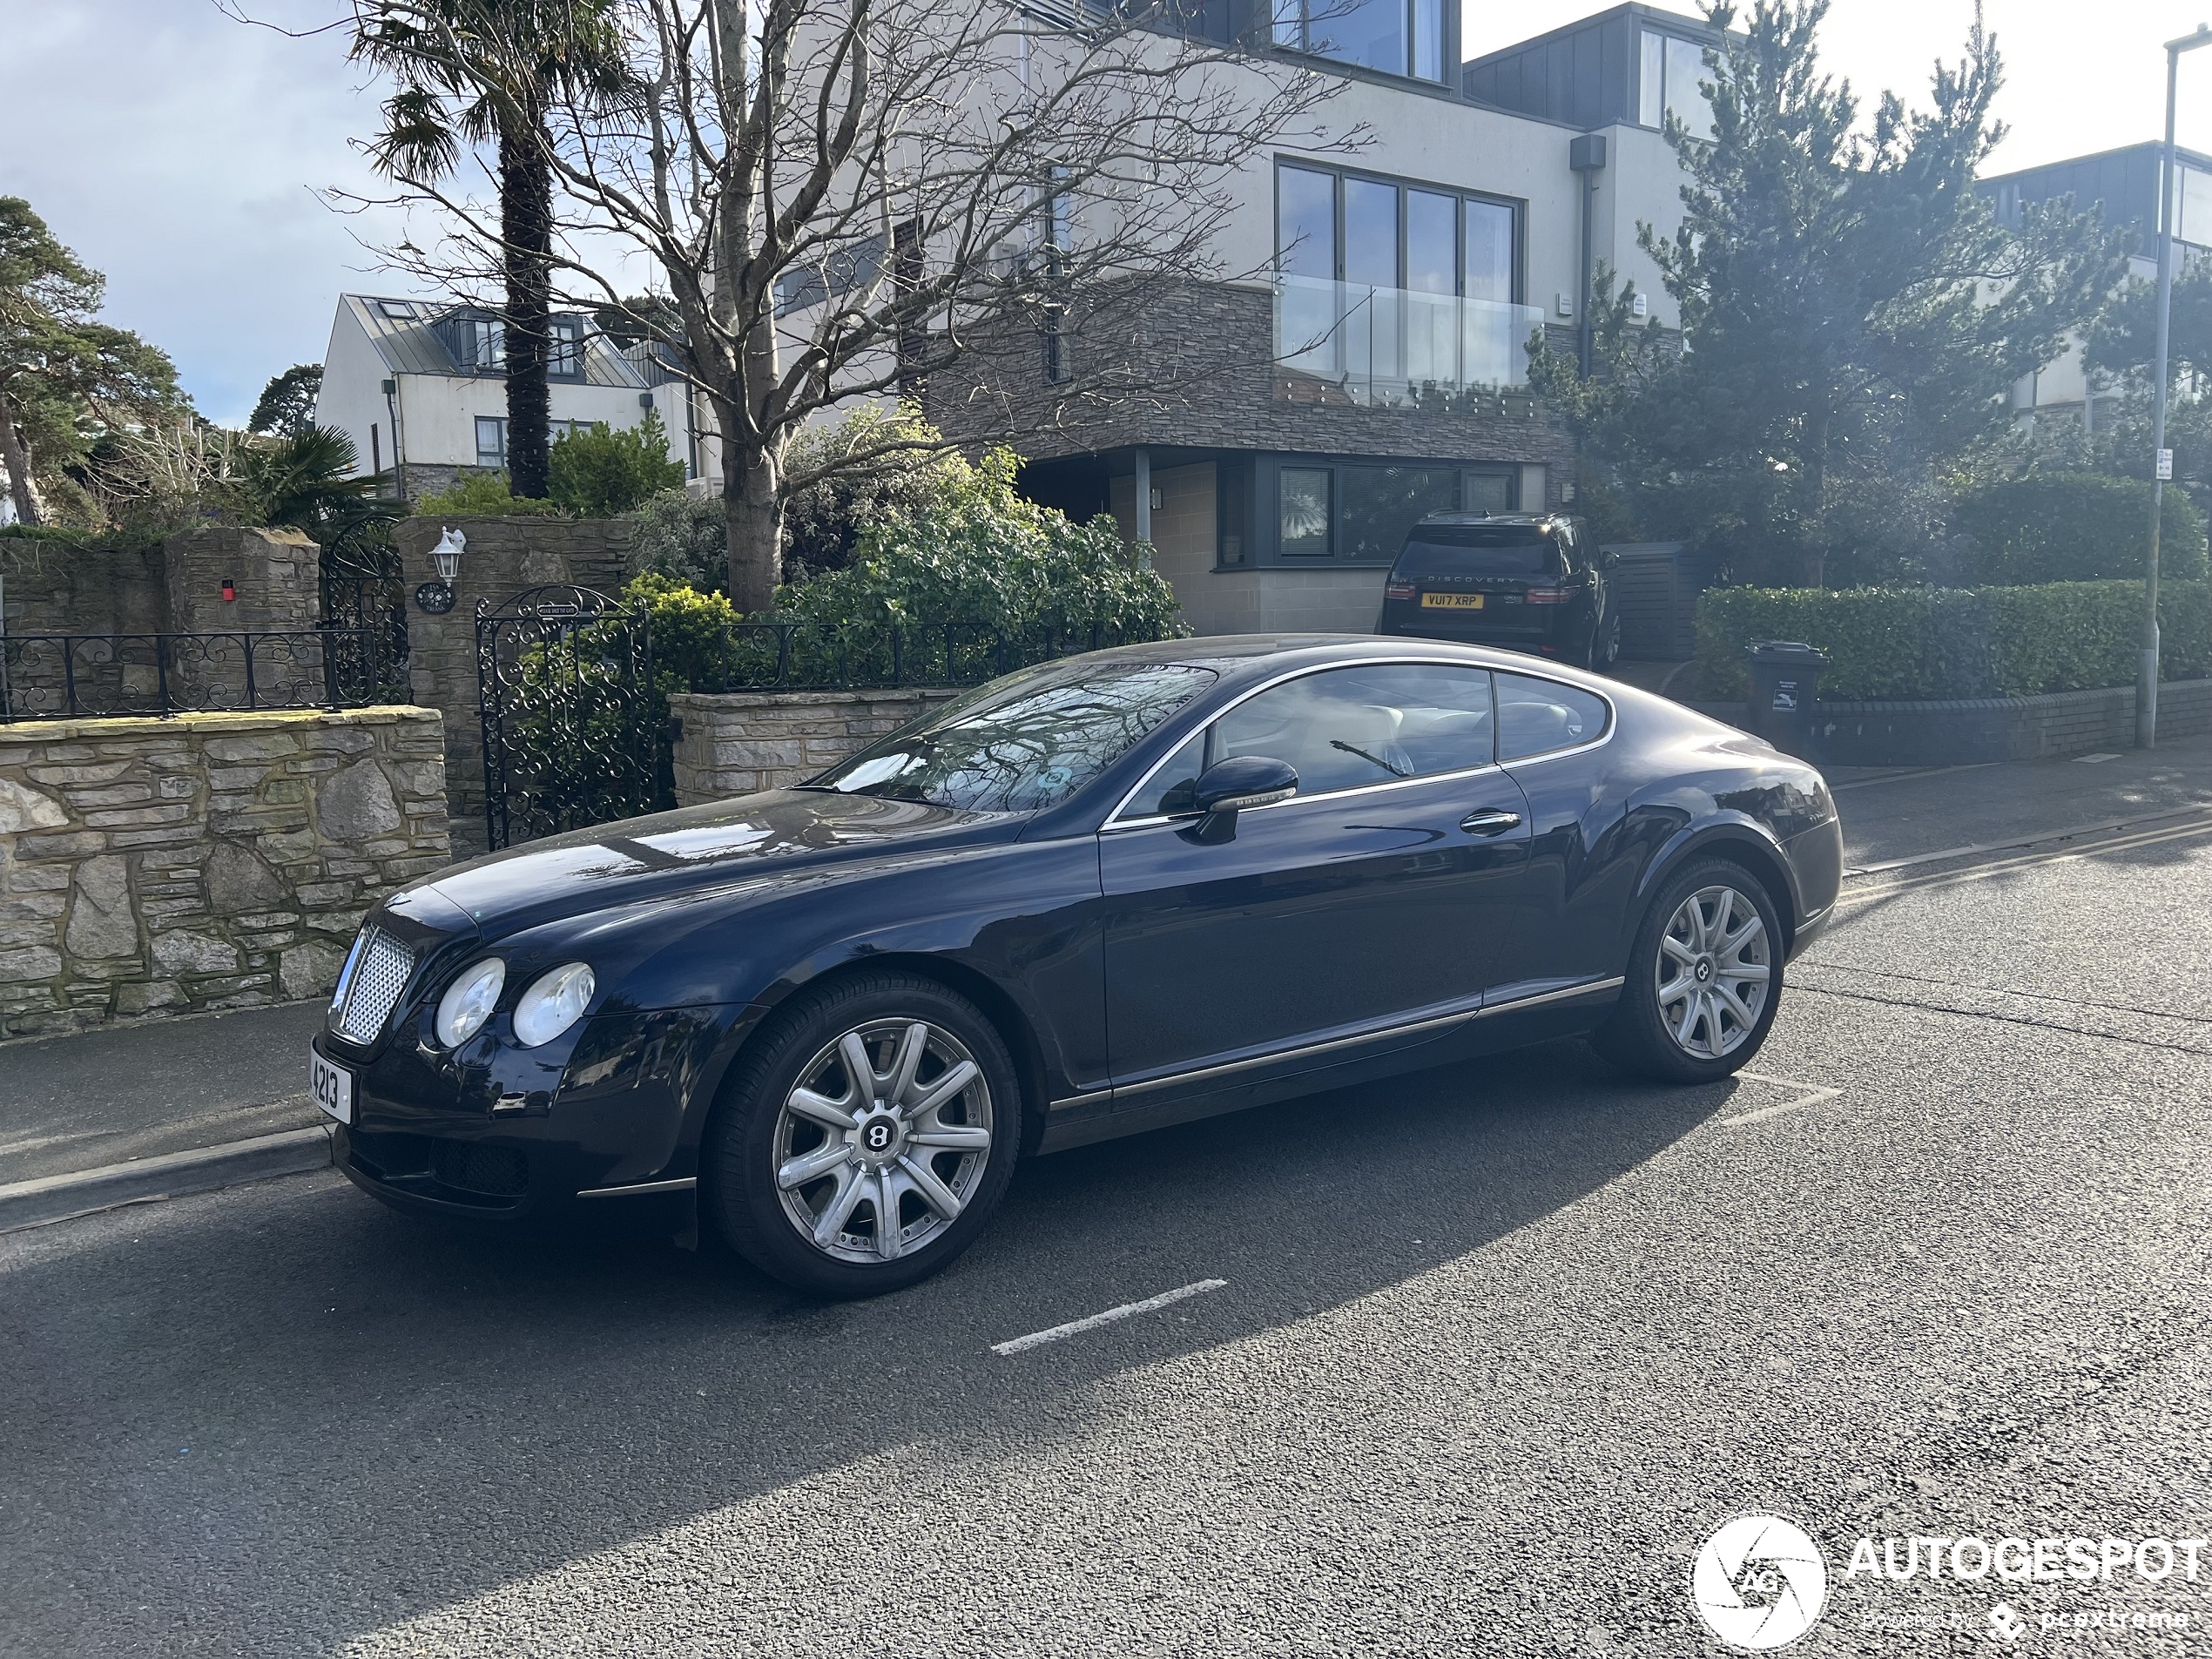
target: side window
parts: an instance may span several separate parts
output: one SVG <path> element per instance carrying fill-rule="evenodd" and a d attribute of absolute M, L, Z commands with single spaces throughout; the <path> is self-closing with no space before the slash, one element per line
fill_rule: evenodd
<path fill-rule="evenodd" d="M 1551 680 L 1502 672 L 1496 675 L 1498 760 L 1506 761 L 1531 757 L 1594 741 L 1604 733 L 1609 712 L 1605 702 L 1595 694 Z"/>
<path fill-rule="evenodd" d="M 1493 720 L 1490 673 L 1481 670 L 1408 664 L 1350 667 L 1303 676 L 1261 693 L 1224 714 L 1215 725 L 1211 763 L 1241 755 L 1264 755 L 1288 762 L 1298 773 L 1301 797 L 1493 764 Z"/>
<path fill-rule="evenodd" d="M 1172 815 L 1194 810 L 1191 799 L 1197 777 L 1204 769 L 1204 756 L 1209 732 L 1203 730 L 1186 741 L 1148 779 L 1117 817 L 1120 821 Z"/>

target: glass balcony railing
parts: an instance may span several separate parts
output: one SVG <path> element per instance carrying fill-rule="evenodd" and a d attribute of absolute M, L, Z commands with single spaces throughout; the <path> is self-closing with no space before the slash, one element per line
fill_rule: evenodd
<path fill-rule="evenodd" d="M 1544 313 L 1537 307 L 1292 276 L 1277 277 L 1274 299 L 1274 352 L 1278 394 L 1298 401 L 1390 408 L 1447 407 L 1468 396 L 1526 387 L 1528 341 L 1544 325 Z"/>

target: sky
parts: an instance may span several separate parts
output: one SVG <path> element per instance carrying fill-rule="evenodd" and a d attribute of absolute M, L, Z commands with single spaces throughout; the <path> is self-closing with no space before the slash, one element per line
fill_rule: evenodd
<path fill-rule="evenodd" d="M 107 320 L 138 331 L 170 352 L 201 413 L 224 425 L 241 426 L 263 382 L 293 363 L 320 360 L 340 292 L 412 293 L 404 278 L 378 272 L 374 246 L 396 240 L 407 226 L 396 210 L 338 212 L 321 192 L 376 195 L 379 186 L 351 140 L 374 130 L 378 98 L 334 31 L 301 39 L 234 21 L 212 0 L 0 0 L 0 193 L 26 197 L 59 237 L 109 279 Z M 1998 111 L 2011 131 L 1992 165 L 2000 172 L 2159 137 L 2165 40 L 2188 32 L 2212 10 L 2209 0 L 1984 0 L 2009 70 Z M 1936 58 L 1956 57 L 1973 18 L 1973 0 L 1835 0 L 1823 36 L 1825 64 L 1866 96 L 1885 86 L 1920 102 Z M 1472 57 L 1604 9 L 1599 0 L 1461 0 L 1465 51 Z M 2180 141 L 2212 151 L 2212 50 L 2182 60 Z M 341 16 L 342 0 L 232 0 L 259 17 L 304 31 Z M 1660 0 L 1670 9 L 1694 11 L 1690 0 Z"/>

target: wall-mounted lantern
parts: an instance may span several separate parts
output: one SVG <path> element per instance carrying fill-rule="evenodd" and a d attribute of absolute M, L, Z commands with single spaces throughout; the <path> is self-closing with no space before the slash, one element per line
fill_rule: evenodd
<path fill-rule="evenodd" d="M 465 550 L 465 534 L 449 528 L 444 528 L 441 540 L 432 552 L 433 563 L 441 581 L 449 584 L 456 578 L 462 553 Z"/>
<path fill-rule="evenodd" d="M 452 610 L 456 600 L 452 585 L 456 577 L 466 541 L 464 533 L 445 527 L 440 541 L 430 552 L 437 580 L 420 583 L 414 595 L 418 607 L 429 614 L 443 614 Z"/>
<path fill-rule="evenodd" d="M 235 603 L 237 597 L 234 578 L 226 577 L 222 580 L 220 587 L 220 598 L 225 603 Z"/>

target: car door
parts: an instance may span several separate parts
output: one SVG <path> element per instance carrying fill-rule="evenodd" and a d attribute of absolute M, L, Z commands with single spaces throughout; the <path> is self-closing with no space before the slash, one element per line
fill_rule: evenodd
<path fill-rule="evenodd" d="M 1486 987 L 1511 975 L 1512 935 L 1527 918 L 1527 805 L 1516 782 L 1494 764 L 1494 715 L 1489 672 L 1461 665 L 1390 663 L 1329 668 L 1296 676 L 1231 706 L 1157 769 L 1100 835 L 1109 1055 L 1116 1088 L 1326 1042 L 1381 1051 L 1435 1034 L 1401 1028 L 1474 1008 Z M 1269 754 L 1299 771 L 1300 792 L 1287 802 L 1239 813 L 1233 838 L 1207 845 L 1195 839 L 1186 801 L 1204 766 L 1238 754 Z"/>

